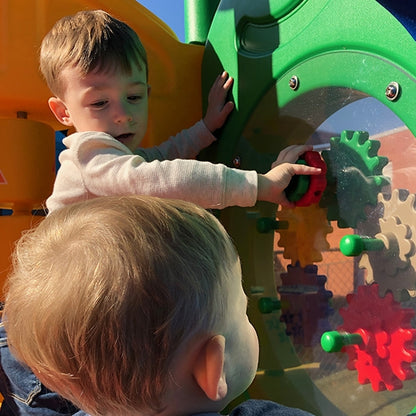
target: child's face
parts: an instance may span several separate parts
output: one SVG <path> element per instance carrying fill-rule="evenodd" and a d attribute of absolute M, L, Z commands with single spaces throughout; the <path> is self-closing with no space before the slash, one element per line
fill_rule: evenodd
<path fill-rule="evenodd" d="M 228 397 L 233 398 L 244 392 L 253 380 L 257 369 L 258 361 L 259 347 L 257 334 L 254 328 L 250 322 L 247 315 L 247 297 L 244 292 L 241 280 L 241 270 L 239 262 L 237 261 L 234 272 L 234 279 L 231 281 L 229 291 L 229 305 L 224 333 L 225 339 L 225 373 L 228 386 Z"/>
<path fill-rule="evenodd" d="M 119 71 L 102 72 L 96 71 L 81 77 L 78 69 L 73 67 L 66 68 L 62 73 L 63 81 L 67 87 L 62 100 L 60 100 L 65 107 L 65 119 L 59 120 L 67 125 L 74 126 L 77 132 L 90 131 L 106 132 L 125 145 L 132 151 L 138 148 L 146 132 L 148 117 L 148 100 L 149 88 L 146 77 L 146 72 L 141 70 L 134 66 L 130 74 Z"/>

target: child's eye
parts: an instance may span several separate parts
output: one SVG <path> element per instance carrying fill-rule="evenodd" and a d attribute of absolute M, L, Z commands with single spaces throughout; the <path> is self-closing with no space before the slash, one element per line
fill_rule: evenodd
<path fill-rule="evenodd" d="M 92 107 L 96 108 L 100 108 L 104 107 L 107 103 L 107 101 L 103 100 L 102 101 L 98 101 L 91 104 Z"/>
<path fill-rule="evenodd" d="M 132 102 L 136 102 L 142 99 L 142 95 L 130 95 L 132 96 L 128 96 L 128 100 Z"/>

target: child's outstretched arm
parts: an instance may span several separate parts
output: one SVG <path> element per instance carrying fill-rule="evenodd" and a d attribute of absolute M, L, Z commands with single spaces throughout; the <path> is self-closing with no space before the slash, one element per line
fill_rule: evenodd
<path fill-rule="evenodd" d="M 227 95 L 233 83 L 233 78 L 229 77 L 228 73 L 225 71 L 217 77 L 210 90 L 208 97 L 208 105 L 206 113 L 203 120 L 207 128 L 212 132 L 222 127 L 234 107 L 233 102 L 229 101 L 226 102 Z"/>
<path fill-rule="evenodd" d="M 267 201 L 287 207 L 294 207 L 294 203 L 288 201 L 284 192 L 285 189 L 288 185 L 293 175 L 317 175 L 321 173 L 321 169 L 304 165 L 284 162 L 276 166 L 264 175 L 260 174 L 258 176 L 258 194 L 257 199 L 263 201 Z"/>

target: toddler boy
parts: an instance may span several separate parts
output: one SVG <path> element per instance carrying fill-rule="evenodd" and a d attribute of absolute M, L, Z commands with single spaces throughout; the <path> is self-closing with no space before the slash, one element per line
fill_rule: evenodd
<path fill-rule="evenodd" d="M 49 99 L 49 107 L 59 122 L 66 126 L 75 128 L 76 132 L 63 140 L 67 149 L 60 154 L 60 165 L 53 192 L 47 202 L 49 212 L 68 204 L 100 196 L 119 195 L 150 195 L 191 201 L 205 208 L 221 209 L 228 206 L 252 206 L 259 200 L 283 204 L 289 204 L 282 190 L 281 176 L 288 172 L 295 174 L 318 174 L 321 170 L 300 165 L 281 164 L 264 175 L 255 172 L 233 169 L 224 165 L 194 160 L 199 152 L 216 140 L 213 133 L 223 125 L 233 107 L 232 102 L 225 102 L 227 94 L 232 85 L 232 80 L 225 71 L 214 83 L 209 94 L 207 112 L 202 120 L 158 146 L 148 149 L 139 148 L 147 128 L 149 92 L 147 59 L 145 49 L 136 33 L 127 25 L 103 11 L 80 11 L 73 16 L 67 16 L 58 21 L 44 39 L 41 47 L 40 68 L 54 96 Z M 294 146 L 285 159 L 281 157 L 279 162 L 294 162 L 311 146 Z"/>

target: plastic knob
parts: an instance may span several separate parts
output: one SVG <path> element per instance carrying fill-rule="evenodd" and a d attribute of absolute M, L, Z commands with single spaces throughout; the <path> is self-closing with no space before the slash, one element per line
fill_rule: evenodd
<path fill-rule="evenodd" d="M 327 167 L 325 162 L 317 151 L 306 151 L 299 159 L 296 163 L 321 168 L 321 173 L 318 175 L 295 175 L 292 179 L 285 191 L 287 197 L 289 201 L 294 202 L 296 206 L 306 207 L 319 202 L 326 187 L 327 183 L 326 177 Z"/>
<path fill-rule="evenodd" d="M 340 251 L 346 256 L 356 256 L 360 255 L 363 251 L 382 251 L 385 247 L 384 242 L 380 239 L 365 237 L 357 235 L 346 235 L 341 239 L 340 244 Z"/>
<path fill-rule="evenodd" d="M 337 331 L 330 331 L 324 333 L 321 337 L 321 345 L 324 351 L 329 352 L 339 352 L 344 346 L 361 344 L 363 340 L 360 334 L 352 333 L 354 334 L 346 333 L 341 333 Z"/>
<path fill-rule="evenodd" d="M 258 232 L 263 233 L 267 233 L 274 230 L 288 229 L 290 224 L 286 221 L 278 221 L 272 218 L 264 217 L 257 219 L 257 222 L 256 227 Z"/>
<path fill-rule="evenodd" d="M 268 314 L 280 309 L 283 307 L 279 299 L 267 297 L 259 298 L 258 305 L 260 312 L 264 314 Z"/>

